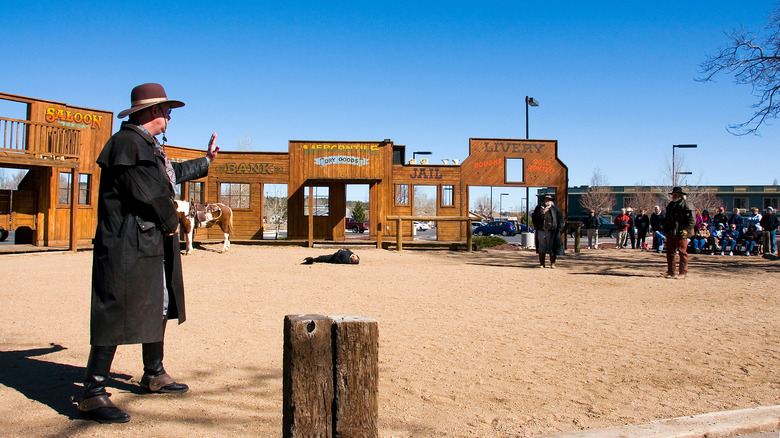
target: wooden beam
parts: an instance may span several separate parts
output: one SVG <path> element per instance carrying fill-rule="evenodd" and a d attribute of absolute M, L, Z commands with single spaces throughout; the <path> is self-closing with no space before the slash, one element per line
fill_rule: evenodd
<path fill-rule="evenodd" d="M 325 437 L 332 437 L 333 372 L 332 351 L 332 319 L 322 315 L 303 314 L 305 315 L 286 315 L 284 320 L 283 383 L 283 438 Z"/>
<path fill-rule="evenodd" d="M 379 436 L 378 419 L 378 324 L 376 320 L 359 316 L 333 316 L 334 388 L 333 419 L 333 436 L 364 438 L 375 438 Z"/>
<path fill-rule="evenodd" d="M 70 251 L 77 252 L 78 230 L 78 219 L 77 215 L 78 211 L 79 171 L 78 167 L 74 167 L 71 171 L 71 191 L 70 234 Z"/>

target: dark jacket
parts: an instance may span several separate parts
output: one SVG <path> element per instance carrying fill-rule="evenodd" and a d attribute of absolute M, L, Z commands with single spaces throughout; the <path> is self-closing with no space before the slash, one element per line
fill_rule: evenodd
<path fill-rule="evenodd" d="M 767 231 L 771 231 L 775 230 L 780 226 L 780 222 L 777 217 L 775 213 L 769 214 L 764 214 L 761 219 L 759 223 L 762 228 Z"/>
<path fill-rule="evenodd" d="M 636 228 L 637 226 L 637 231 L 638 235 L 642 236 L 646 236 L 649 230 L 650 224 L 650 219 L 645 213 L 644 215 L 640 215 L 636 217 L 635 222 Z"/>
<path fill-rule="evenodd" d="M 681 237 L 685 237 L 692 236 L 695 223 L 694 208 L 686 199 L 682 198 L 676 201 L 672 201 L 667 205 L 664 226 L 664 234 L 668 237 L 672 236 Z M 681 234 L 685 230 L 685 235 Z"/>
<path fill-rule="evenodd" d="M 650 227 L 653 232 L 658 231 L 663 231 L 663 224 L 664 216 L 662 212 L 657 213 L 653 212 L 650 217 Z"/>
<path fill-rule="evenodd" d="M 163 314 L 164 274 L 167 279 L 169 294 L 168 318 L 178 318 L 181 324 L 185 319 L 184 294 L 178 236 L 170 235 L 178 227 L 178 218 L 173 200 L 174 193 L 165 170 L 164 160 L 150 135 L 139 130 L 135 125 L 125 122 L 119 131 L 108 140 L 97 160 L 101 173 L 98 197 L 98 217 L 93 256 L 91 315 L 91 345 L 110 345 L 157 342 L 163 339 Z M 206 176 L 210 162 L 204 158 L 172 164 L 178 183 Z"/>
<path fill-rule="evenodd" d="M 547 223 L 550 229 L 545 229 L 545 213 L 542 213 L 543 206 L 539 203 L 534 210 L 531 217 L 535 230 L 540 231 L 549 231 L 551 234 L 551 243 L 547 249 L 548 254 L 562 255 L 565 253 L 561 235 L 565 223 L 565 219 L 561 209 L 557 205 L 553 205 L 548 211 Z M 536 241 L 537 254 L 539 251 L 539 245 Z M 535 233 L 535 241 L 538 237 L 538 233 Z"/>
<path fill-rule="evenodd" d="M 595 215 L 590 215 L 585 218 L 583 224 L 584 222 L 584 227 L 587 229 L 598 229 L 601 223 L 599 217 L 594 214 Z"/>

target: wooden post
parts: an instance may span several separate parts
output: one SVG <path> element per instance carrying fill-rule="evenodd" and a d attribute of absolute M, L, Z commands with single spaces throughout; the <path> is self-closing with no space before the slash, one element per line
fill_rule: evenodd
<path fill-rule="evenodd" d="M 333 368 L 332 353 L 332 319 L 322 315 L 310 315 L 286 315 L 284 321 L 283 386 L 283 437 L 287 438 L 332 437 Z"/>
<path fill-rule="evenodd" d="M 373 319 L 357 316 L 333 316 L 334 392 L 333 415 L 333 436 L 341 437 L 370 438 L 379 436 L 378 430 L 378 323 Z"/>
<path fill-rule="evenodd" d="M 466 222 L 465 220 L 467 237 L 466 239 L 467 245 L 467 252 L 472 252 L 473 236 L 473 231 L 472 233 L 473 228 L 471 224 L 472 220 L 467 220 Z"/>
<path fill-rule="evenodd" d="M 396 235 L 397 233 L 396 239 L 396 243 L 397 251 L 401 251 L 402 249 L 403 244 L 402 242 L 403 238 L 402 221 L 400 217 L 398 217 L 396 221 Z"/>
<path fill-rule="evenodd" d="M 78 167 L 73 167 L 71 174 L 71 210 L 70 219 L 71 223 L 70 230 L 70 251 L 77 252 L 78 230 L 78 218 L 77 214 L 78 210 L 79 176 L 79 172 Z"/>
<path fill-rule="evenodd" d="M 314 191 L 314 187 L 309 185 L 309 202 L 308 209 L 309 213 L 308 234 L 308 246 L 309 248 L 313 247 L 314 223 L 313 207 L 314 199 L 313 201 Z"/>
<path fill-rule="evenodd" d="M 376 237 L 377 235 L 377 249 L 381 249 L 382 247 L 382 236 L 383 232 L 382 227 L 384 226 L 382 222 L 379 222 L 377 228 L 377 232 Z"/>

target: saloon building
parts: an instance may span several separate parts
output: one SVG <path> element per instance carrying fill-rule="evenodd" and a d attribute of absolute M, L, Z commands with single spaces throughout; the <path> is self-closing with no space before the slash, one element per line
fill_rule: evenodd
<path fill-rule="evenodd" d="M 568 169 L 558 158 L 557 140 L 471 138 L 468 142 L 468 157 L 459 163 L 428 164 L 407 159 L 406 147 L 387 139 L 380 141 L 289 141 L 288 152 L 241 152 L 221 151 L 206 177 L 180 187 L 180 198 L 200 202 L 223 202 L 233 208 L 234 240 L 259 240 L 263 238 L 264 186 L 268 184 L 287 185 L 288 240 L 345 241 L 346 187 L 351 184 L 367 185 L 369 189 L 369 239 L 394 239 L 400 231 L 403 239 L 413 239 L 412 220 L 398 222 L 387 217 L 411 217 L 414 211 L 414 191 L 421 186 L 433 186 L 436 194 L 435 217 L 468 217 L 469 188 L 475 186 L 544 188 L 555 193 L 560 207 L 566 212 Z M 0 191 L 0 225 L 29 237 L 30 244 L 46 246 L 90 244 L 96 225 L 96 194 L 100 170 L 94 161 L 113 130 L 113 113 L 73 106 L 62 103 L 0 93 L 0 98 L 27 104 L 26 120 L 0 117 L 0 130 L 4 135 L 0 148 L 0 166 L 29 170 L 18 189 Z M 437 225 L 437 239 L 441 241 L 465 241 L 472 229 L 465 221 L 440 221 Z M 203 156 L 205 151 L 167 145 L 166 152 L 172 160 L 184 160 Z M 221 238 L 219 231 L 200 230 L 197 239 Z M 315 198 L 321 203 L 322 193 L 327 193 L 327 209 L 315 208 Z"/>

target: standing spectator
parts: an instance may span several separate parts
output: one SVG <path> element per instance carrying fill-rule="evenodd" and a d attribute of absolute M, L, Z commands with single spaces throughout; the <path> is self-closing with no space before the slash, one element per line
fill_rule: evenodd
<path fill-rule="evenodd" d="M 741 216 L 739 208 L 734 208 L 732 216 L 728 220 L 726 229 L 730 231 L 731 225 L 736 225 L 737 230 L 742 233 L 744 226 L 744 218 Z"/>
<path fill-rule="evenodd" d="M 660 208 L 657 204 L 653 209 L 653 212 L 650 217 L 650 228 L 653 235 L 653 249 L 657 252 L 661 252 L 660 248 L 658 236 L 663 236 L 663 221 L 664 217 L 663 212 L 661 212 Z"/>
<path fill-rule="evenodd" d="M 635 216 L 633 212 L 633 208 L 629 206 L 626 210 L 627 214 L 630 219 L 629 222 L 629 226 L 627 230 L 628 234 L 628 239 L 630 240 L 632 249 L 636 249 L 636 231 Z"/>
<path fill-rule="evenodd" d="M 770 254 L 776 254 L 776 231 L 779 225 L 780 227 L 780 222 L 772 206 L 768 206 L 760 222 L 761 227 L 765 230 L 765 234 L 767 234 L 769 239 L 769 244 L 764 251 Z"/>
<path fill-rule="evenodd" d="M 628 231 L 629 226 L 631 219 L 626 213 L 626 209 L 623 208 L 620 215 L 615 218 L 614 223 L 617 229 L 616 246 L 617 249 L 621 249 L 625 247 Z"/>
<path fill-rule="evenodd" d="M 674 187 L 671 193 L 672 199 L 666 208 L 666 216 L 664 226 L 664 231 L 667 241 L 666 250 L 667 266 L 667 270 L 664 276 L 668 278 L 675 277 L 675 261 L 676 253 L 679 253 L 679 265 L 677 278 L 682 279 L 687 277 L 688 257 L 687 249 L 688 241 L 688 237 L 692 235 L 695 222 L 693 208 L 686 198 L 687 194 L 683 191 L 681 187 Z"/>
<path fill-rule="evenodd" d="M 745 255 L 750 256 L 752 251 L 760 244 L 761 239 L 762 235 L 762 231 L 757 228 L 756 225 L 750 224 L 747 230 L 744 234 L 745 244 Z"/>
<path fill-rule="evenodd" d="M 725 250 L 728 245 L 729 248 L 729 256 L 733 256 L 733 251 L 736 247 L 738 240 L 740 236 L 740 232 L 736 224 L 731 224 L 729 230 L 725 231 L 721 240 L 721 255 L 725 255 Z"/>
<path fill-rule="evenodd" d="M 532 219 L 533 225 L 536 231 L 535 236 L 536 250 L 539 256 L 540 267 L 545 268 L 545 254 L 550 254 L 550 268 L 555 269 L 556 257 L 564 254 L 564 248 L 561 236 L 562 228 L 565 222 L 563 213 L 559 207 L 554 204 L 552 196 L 548 194 L 544 196 L 543 202 L 537 205 L 532 214 Z"/>
<path fill-rule="evenodd" d="M 646 211 L 642 208 L 639 215 L 635 218 L 635 222 L 637 230 L 637 247 L 641 249 L 646 249 L 646 238 L 650 228 L 650 218 L 646 215 Z"/>
<path fill-rule="evenodd" d="M 216 133 L 212 134 L 205 157 L 179 162 L 170 162 L 156 136 L 166 132 L 171 116 L 171 109 L 184 106 L 183 102 L 168 99 L 162 85 L 150 83 L 137 86 L 131 92 L 131 108 L 118 113 L 119 118 L 130 117 L 106 143 L 96 161 L 101 169 L 97 211 L 97 228 L 94 241 L 90 325 L 90 351 L 85 373 L 82 394 L 78 407 L 82 417 L 103 423 L 122 423 L 130 420 L 130 416 L 112 403 L 106 390 L 111 365 L 118 345 L 140 343 L 144 373 L 138 384 L 145 393 L 185 393 L 189 386 L 176 382 L 163 368 L 163 343 L 166 324 L 169 318 L 185 321 L 184 291 L 178 232 L 179 221 L 174 201 L 176 184 L 206 176 L 210 163 L 217 157 Z"/>
<path fill-rule="evenodd" d="M 762 228 L 760 224 L 762 217 L 757 207 L 751 208 L 751 213 L 745 221 L 745 227 L 748 228 L 753 225 L 760 231 L 762 231 Z"/>
<path fill-rule="evenodd" d="M 598 230 L 600 223 L 599 217 L 595 215 L 595 211 L 590 209 L 589 216 L 584 220 L 584 225 L 586 229 L 588 237 L 588 249 L 598 249 Z"/>
<path fill-rule="evenodd" d="M 717 224 L 720 223 L 724 225 L 724 229 L 728 224 L 728 217 L 723 206 L 721 206 L 718 211 L 713 218 L 713 224 L 717 229 Z"/>

